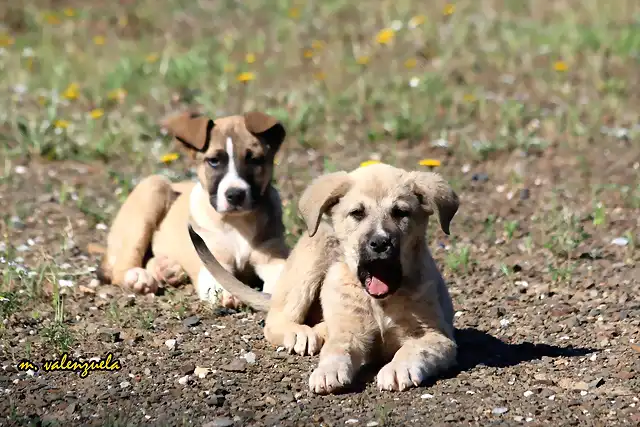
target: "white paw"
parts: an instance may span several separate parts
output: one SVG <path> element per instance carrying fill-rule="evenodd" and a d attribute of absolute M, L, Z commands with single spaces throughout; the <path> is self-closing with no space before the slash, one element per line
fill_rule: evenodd
<path fill-rule="evenodd" d="M 139 294 L 155 293 L 158 289 L 158 284 L 154 277 L 147 270 L 137 267 L 128 270 L 125 275 L 123 285 L 128 288 Z"/>
<path fill-rule="evenodd" d="M 323 338 L 312 328 L 306 325 L 294 325 L 284 335 L 284 348 L 290 353 L 294 353 L 300 355 L 316 355 L 320 350 L 324 342 Z"/>
<path fill-rule="evenodd" d="M 309 387 L 311 391 L 317 394 L 328 394 L 339 390 L 351 384 L 354 376 L 352 360 L 347 356 L 329 356 L 324 358 L 310 376 L 309 381 Z"/>
<path fill-rule="evenodd" d="M 241 301 L 225 290 L 211 274 L 209 271 L 202 267 L 199 272 L 196 286 L 199 299 L 215 305 L 220 305 L 226 308 L 238 309 L 242 305 Z"/>
<path fill-rule="evenodd" d="M 426 377 L 426 373 L 424 367 L 419 363 L 413 361 L 401 360 L 393 360 L 382 368 L 377 375 L 377 382 L 378 388 L 382 391 L 403 391 L 413 387 L 418 387 Z"/>

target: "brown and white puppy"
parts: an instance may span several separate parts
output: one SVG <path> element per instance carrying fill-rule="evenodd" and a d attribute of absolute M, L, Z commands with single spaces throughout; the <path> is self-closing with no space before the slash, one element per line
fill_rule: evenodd
<path fill-rule="evenodd" d="M 440 175 L 430 172 L 407 171 L 384 164 L 361 167 L 351 172 L 336 172 L 319 177 L 306 188 L 299 202 L 299 208 L 308 228 L 308 235 L 302 236 L 288 258 L 286 267 L 277 281 L 271 300 L 257 293 L 237 292 L 241 299 L 268 311 L 264 332 L 269 342 L 299 354 L 320 354 L 319 364 L 309 378 L 310 389 L 319 394 L 335 392 L 349 385 L 363 364 L 374 362 L 386 363 L 377 376 L 377 385 L 382 390 L 405 390 L 455 364 L 457 348 L 454 338 L 453 307 L 449 292 L 428 248 L 426 232 L 429 218 L 437 212 L 442 230 L 448 235 L 450 224 L 459 207 L 458 196 Z M 193 229 L 190 229 L 192 240 L 206 268 L 214 272 L 224 286 L 240 288 L 240 284 L 224 272 Z M 321 319 L 317 314 L 319 300 L 321 308 Z"/>
<path fill-rule="evenodd" d="M 176 285 L 189 278 L 194 285 L 200 298 L 231 307 L 237 307 L 239 303 L 203 266 L 189 238 L 187 225 L 190 221 L 198 226 L 212 251 L 225 269 L 244 281 L 257 277 L 264 282 L 263 292 L 270 292 L 285 263 L 289 250 L 285 242 L 281 201 L 277 190 L 272 186 L 274 158 L 285 137 L 285 130 L 282 124 L 269 115 L 258 112 L 220 118 L 213 120 L 205 116 L 184 112 L 168 116 L 162 124 L 191 154 L 197 165 L 197 181 L 173 183 L 163 176 L 155 175 L 147 177 L 136 186 L 115 217 L 108 238 L 106 254 L 101 266 L 99 275 L 103 281 L 121 284 L 140 293 L 156 292 L 159 286 L 166 284 Z"/>

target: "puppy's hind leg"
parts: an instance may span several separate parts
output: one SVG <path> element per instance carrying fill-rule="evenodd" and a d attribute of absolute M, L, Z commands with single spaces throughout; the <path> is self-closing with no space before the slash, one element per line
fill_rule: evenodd
<path fill-rule="evenodd" d="M 99 275 L 103 282 L 110 282 L 128 287 L 137 292 L 155 292 L 158 284 L 148 271 L 144 270 L 143 262 L 148 251 L 153 234 L 164 217 L 175 198 L 171 183 L 167 178 L 159 175 L 153 175 L 144 179 L 135 187 L 118 212 L 112 224 L 107 240 L 107 250 L 101 265 Z"/>

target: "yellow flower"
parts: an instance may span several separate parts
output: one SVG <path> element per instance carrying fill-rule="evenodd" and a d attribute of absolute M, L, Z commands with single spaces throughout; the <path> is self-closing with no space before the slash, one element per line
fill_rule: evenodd
<path fill-rule="evenodd" d="M 70 123 L 68 121 L 64 120 L 57 120 L 53 122 L 54 127 L 55 127 L 59 129 L 67 129 Z"/>
<path fill-rule="evenodd" d="M 94 44 L 99 45 L 104 45 L 105 43 L 105 37 L 103 36 L 97 35 L 99 36 L 94 36 L 93 40 Z"/>
<path fill-rule="evenodd" d="M 417 63 L 417 59 L 415 58 L 408 58 L 404 63 L 405 68 L 410 69 L 412 69 L 416 67 Z"/>
<path fill-rule="evenodd" d="M 380 161 L 376 160 L 369 160 L 362 162 L 360 165 L 360 167 L 364 167 L 372 165 L 381 163 Z"/>
<path fill-rule="evenodd" d="M 463 100 L 466 102 L 471 103 L 476 101 L 476 97 L 472 94 L 466 94 L 463 96 Z"/>
<path fill-rule="evenodd" d="M 40 106 L 45 106 L 47 102 L 47 98 L 41 95 L 39 97 L 38 95 L 37 101 Z"/>
<path fill-rule="evenodd" d="M 5 34 L 1 34 L 3 35 L 0 35 L 0 47 L 5 47 L 13 45 L 15 43 L 15 39 Z"/>
<path fill-rule="evenodd" d="M 356 58 L 356 62 L 360 65 L 365 65 L 369 63 L 370 59 L 370 57 L 365 55 L 361 55 Z"/>
<path fill-rule="evenodd" d="M 312 50 L 308 49 L 303 52 L 304 59 L 305 58 L 309 59 L 313 57 L 314 53 Z"/>
<path fill-rule="evenodd" d="M 178 153 L 170 153 L 163 155 L 160 159 L 162 163 L 170 163 L 177 160 L 180 157 Z"/>
<path fill-rule="evenodd" d="M 411 28 L 415 28 L 421 25 L 426 21 L 426 17 L 423 15 L 418 15 L 411 17 L 408 23 L 408 27 Z"/>
<path fill-rule="evenodd" d="M 299 17 L 300 13 L 300 11 L 298 7 L 291 7 L 288 12 L 288 16 L 293 19 L 295 19 Z"/>
<path fill-rule="evenodd" d="M 65 8 L 63 12 L 67 17 L 72 17 L 76 15 L 76 13 L 74 9 L 72 8 Z"/>
<path fill-rule="evenodd" d="M 89 114 L 91 118 L 96 119 L 97 119 L 103 116 L 104 114 L 104 110 L 100 108 L 99 108 L 92 110 Z"/>
<path fill-rule="evenodd" d="M 60 22 L 60 20 L 55 14 L 51 13 L 47 13 L 45 16 L 45 20 L 48 24 L 53 25 L 58 25 Z"/>
<path fill-rule="evenodd" d="M 562 61 L 556 61 L 553 66 L 556 71 L 560 72 L 564 72 L 568 70 L 568 66 L 566 62 Z"/>
<path fill-rule="evenodd" d="M 126 97 L 127 93 L 127 91 L 121 88 L 116 89 L 112 90 L 107 94 L 108 99 L 113 100 L 122 100 Z"/>
<path fill-rule="evenodd" d="M 64 91 L 62 95 L 65 98 L 71 100 L 77 99 L 79 95 L 79 88 L 78 84 L 74 83 L 71 83 Z"/>
<path fill-rule="evenodd" d="M 128 24 L 128 20 L 127 16 L 123 15 L 118 17 L 117 22 L 118 26 L 122 28 L 126 27 Z"/>
<path fill-rule="evenodd" d="M 313 40 L 311 44 L 312 49 L 317 50 L 321 50 L 324 48 L 325 44 L 323 41 L 319 40 Z"/>
<path fill-rule="evenodd" d="M 315 72 L 313 76 L 315 80 L 321 81 L 325 80 L 326 76 L 325 73 L 320 71 L 321 72 Z"/>
<path fill-rule="evenodd" d="M 237 80 L 244 83 L 247 82 L 254 80 L 255 80 L 255 74 L 252 72 L 242 72 L 244 73 L 240 73 L 237 77 Z"/>
<path fill-rule="evenodd" d="M 419 161 L 419 165 L 424 166 L 437 167 L 441 165 L 441 163 L 439 160 L 433 159 L 423 159 Z"/>
<path fill-rule="evenodd" d="M 249 64 L 251 64 L 255 62 L 256 61 L 256 57 L 255 54 L 251 53 L 247 53 L 245 57 L 246 62 Z"/>
<path fill-rule="evenodd" d="M 233 72 L 235 69 L 235 65 L 230 63 L 226 64 L 225 64 L 223 68 L 224 72 L 228 72 L 226 73 Z"/>
<path fill-rule="evenodd" d="M 382 30 L 376 35 L 376 42 L 380 44 L 388 44 L 393 40 L 395 33 L 393 29 L 389 28 L 386 28 Z"/>
<path fill-rule="evenodd" d="M 449 16 L 453 14 L 455 11 L 455 5 L 453 4 L 446 4 L 444 8 L 443 13 L 445 16 Z"/>
<path fill-rule="evenodd" d="M 159 55 L 156 53 L 150 53 L 152 54 L 148 54 L 145 58 L 145 61 L 149 63 L 154 63 L 159 59 Z"/>

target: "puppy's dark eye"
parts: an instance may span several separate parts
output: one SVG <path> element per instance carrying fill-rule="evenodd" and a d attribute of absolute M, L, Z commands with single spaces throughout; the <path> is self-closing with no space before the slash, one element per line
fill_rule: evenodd
<path fill-rule="evenodd" d="M 349 216 L 357 221 L 361 221 L 365 216 L 365 210 L 362 206 L 352 210 L 348 213 Z"/>
<path fill-rule="evenodd" d="M 265 158 L 264 156 L 260 156 L 260 157 L 251 158 L 249 161 L 252 165 L 257 166 L 263 166 L 265 163 Z"/>
<path fill-rule="evenodd" d="M 403 207 L 395 206 L 394 206 L 391 213 L 393 217 L 399 219 L 409 217 L 411 213 L 409 209 Z"/>
<path fill-rule="evenodd" d="M 248 152 L 246 156 L 246 162 L 251 165 L 256 166 L 263 166 L 265 163 L 265 156 L 261 155 L 255 156 L 254 158 L 254 154 L 250 152 Z"/>
<path fill-rule="evenodd" d="M 209 165 L 215 169 L 216 168 L 220 165 L 220 160 L 218 157 L 214 157 L 212 158 L 207 158 L 206 160 Z"/>

